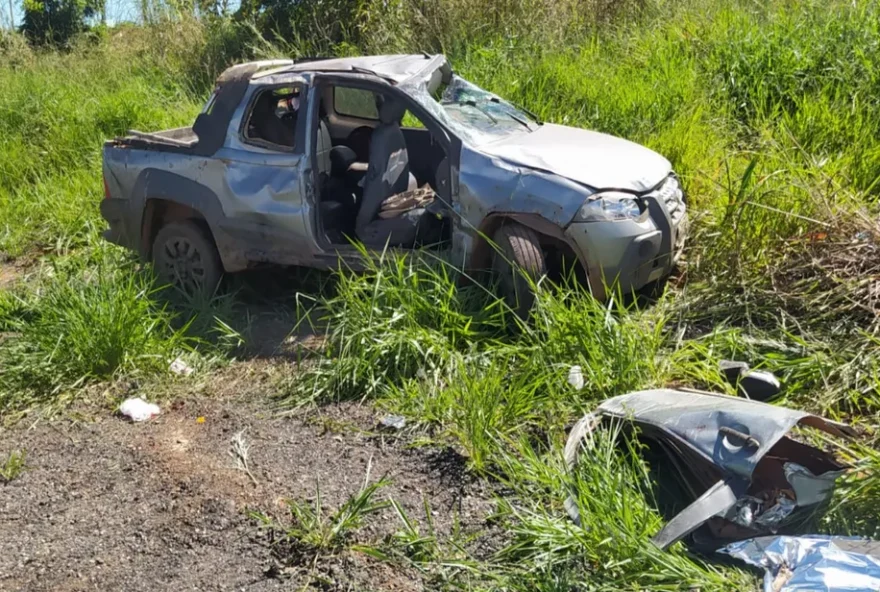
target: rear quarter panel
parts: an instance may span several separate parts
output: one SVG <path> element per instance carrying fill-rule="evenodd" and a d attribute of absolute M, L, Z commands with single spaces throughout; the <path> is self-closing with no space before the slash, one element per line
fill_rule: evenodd
<path fill-rule="evenodd" d="M 211 186 L 211 179 L 223 174 L 223 165 L 208 157 L 108 145 L 104 149 L 104 172 L 110 195 L 115 198 L 125 198 L 128 204 L 127 230 L 135 236 L 139 236 L 144 208 L 148 199 L 167 199 L 187 205 L 201 212 L 209 223 L 218 223 L 224 212 L 218 195 Z"/>

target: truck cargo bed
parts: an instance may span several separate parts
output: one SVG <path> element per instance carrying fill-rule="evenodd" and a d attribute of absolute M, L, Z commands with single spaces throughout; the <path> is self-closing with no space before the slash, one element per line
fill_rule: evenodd
<path fill-rule="evenodd" d="M 124 147 L 129 147 L 147 150 L 183 152 L 191 152 L 199 141 L 192 127 L 182 127 L 162 131 L 147 133 L 131 129 L 126 137 L 117 137 L 113 142 L 113 146 Z"/>

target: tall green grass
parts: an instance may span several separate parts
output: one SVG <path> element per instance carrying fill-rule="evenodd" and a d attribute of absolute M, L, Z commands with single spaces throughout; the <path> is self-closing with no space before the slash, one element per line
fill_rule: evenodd
<path fill-rule="evenodd" d="M 37 281 L 0 291 L 0 414 L 67 398 L 84 382 L 162 371 L 171 357 L 196 345 L 180 327 L 188 312 L 173 318 L 146 279 L 112 247 L 99 247 L 100 141 L 130 128 L 155 129 L 190 123 L 218 71 L 237 59 L 322 52 L 446 51 L 461 74 L 552 121 L 620 135 L 652 147 L 670 158 L 688 190 L 692 228 L 681 272 L 664 299 L 646 308 L 621 297 L 600 305 L 575 286 L 540 286 L 532 323 L 515 327 L 512 313 L 480 285 L 459 282 L 459 271 L 433 257 L 387 257 L 363 274 L 337 273 L 334 290 L 314 297 L 327 327 L 326 346 L 279 388 L 278 401 L 289 408 L 340 400 L 367 400 L 409 418 L 422 438 L 456 449 L 472 472 L 503 488 L 498 517 L 510 537 L 477 578 L 468 570 L 468 586 L 511 589 L 746 589 L 749 577 L 693 559 L 680 549 L 661 554 L 645 542 L 661 521 L 651 498 L 651 478 L 642 465 L 602 436 L 575 477 L 588 529 L 569 524 L 560 505 L 569 483 L 559 451 L 568 426 L 599 400 L 630 390 L 675 384 L 729 391 L 718 374 L 719 359 L 741 359 L 778 373 L 785 390 L 780 402 L 855 422 L 864 434 L 846 453 L 861 469 L 841 490 L 823 529 L 841 534 L 876 534 L 877 438 L 880 410 L 876 311 L 864 307 L 877 271 L 844 263 L 854 244 L 875 244 L 880 165 L 880 6 L 877 1 L 653 2 L 608 2 L 449 2 L 362 2 L 344 40 L 321 38 L 322 26 L 297 27 L 297 36 L 267 42 L 246 22 L 220 21 L 207 25 L 184 19 L 153 28 L 122 27 L 100 43 L 78 46 L 68 53 L 36 53 L 11 42 L 0 46 L 0 250 L 15 255 L 44 253 L 49 262 Z M 584 387 L 576 390 L 566 380 L 571 366 L 582 368 Z M 419 540 L 424 529 L 408 518 L 403 540 Z M 71 269 L 51 265 L 60 253 L 80 262 Z M 439 553 L 418 555 L 448 575 Z M 221 303 L 227 314 L 236 310 L 234 294 Z"/>
<path fill-rule="evenodd" d="M 176 357 L 193 349 L 197 342 L 186 335 L 184 327 L 175 327 L 173 314 L 154 299 L 157 286 L 151 275 L 138 270 L 131 264 L 120 263 L 118 256 L 104 256 L 96 260 L 69 259 L 54 266 L 51 273 L 33 293 L 4 298 L 5 305 L 0 308 L 4 329 L 9 333 L 0 345 L 0 417 L 26 410 L 30 406 L 55 403 L 57 399 L 69 400 L 85 385 L 95 380 L 106 380 L 124 375 L 132 377 L 164 372 Z"/>
<path fill-rule="evenodd" d="M 101 147 L 103 140 L 124 134 L 130 129 L 158 129 L 190 123 L 199 106 L 186 90 L 186 85 L 148 58 L 139 60 L 135 50 L 120 52 L 115 47 L 85 45 L 68 54 L 42 53 L 30 55 L 22 65 L 7 64 L 0 67 L 0 180 L 0 251 L 16 254 L 35 250 L 62 251 L 84 244 L 103 227 L 97 209 L 103 194 L 101 178 Z"/>
<path fill-rule="evenodd" d="M 559 454 L 537 455 L 527 442 L 515 440 L 501 462 L 507 477 L 503 482 L 517 494 L 500 500 L 500 514 L 507 522 L 513 539 L 498 555 L 504 560 L 513 589 L 555 590 L 587 581 L 593 590 L 649 589 L 654 590 L 678 590 L 695 588 L 710 590 L 744 590 L 752 587 L 750 575 L 734 569 L 721 569 L 690 557 L 679 545 L 662 552 L 649 539 L 664 525 L 652 495 L 654 484 L 647 466 L 641 459 L 638 444 L 631 439 L 621 446 L 622 437 L 619 425 L 599 430 L 589 437 L 589 462 L 581 463 L 573 474 L 567 474 Z M 562 509 L 558 491 L 577 491 L 575 501 L 582 517 L 580 525 L 574 525 Z"/>

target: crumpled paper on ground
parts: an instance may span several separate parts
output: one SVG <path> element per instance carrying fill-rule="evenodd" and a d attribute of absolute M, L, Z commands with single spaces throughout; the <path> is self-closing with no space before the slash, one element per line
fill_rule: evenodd
<path fill-rule="evenodd" d="M 134 422 L 140 422 L 148 420 L 161 413 L 159 406 L 155 404 L 147 402 L 140 398 L 131 398 L 124 401 L 119 407 L 119 412 L 130 419 Z"/>

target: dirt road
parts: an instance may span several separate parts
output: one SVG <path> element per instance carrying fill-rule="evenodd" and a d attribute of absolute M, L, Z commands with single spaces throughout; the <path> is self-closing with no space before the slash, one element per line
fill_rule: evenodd
<path fill-rule="evenodd" d="M 492 505 L 484 486 L 465 477 L 460 457 L 450 451 L 408 447 L 405 436 L 377 431 L 377 412 L 360 405 L 332 406 L 291 418 L 274 417 L 268 401 L 193 397 L 168 405 L 161 416 L 144 424 L 132 424 L 104 409 L 83 421 L 25 422 L 0 434 L 0 452 L 27 449 L 27 471 L 0 489 L 0 590 L 152 590 L 263 590 L 311 588 L 338 590 L 417 590 L 423 588 L 425 576 L 411 566 L 381 562 L 351 549 L 309 562 L 279 558 L 248 510 L 286 516 L 284 499 L 313 500 L 318 486 L 325 510 L 330 513 L 362 486 L 369 465 L 372 482 L 386 475 L 393 482 L 378 493 L 379 499 L 390 497 L 401 503 L 411 517 L 424 517 L 423 497 L 429 502 L 437 531 L 446 536 L 457 514 L 466 533 L 484 530 Z M 370 516 L 355 536 L 357 543 L 378 544 L 402 525 L 390 508 Z M 231 438 L 240 431 L 250 447 L 250 463 L 256 486 L 229 454 Z"/>

